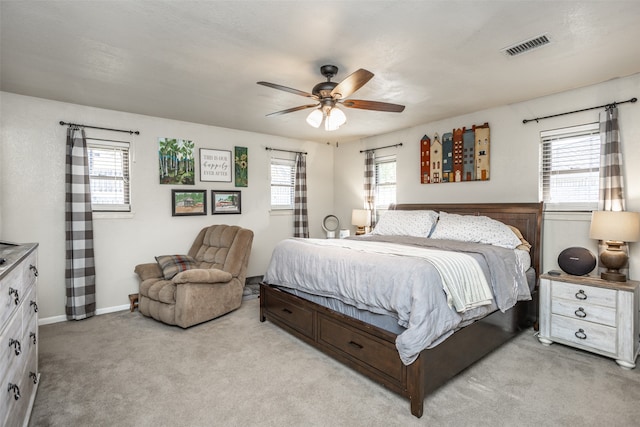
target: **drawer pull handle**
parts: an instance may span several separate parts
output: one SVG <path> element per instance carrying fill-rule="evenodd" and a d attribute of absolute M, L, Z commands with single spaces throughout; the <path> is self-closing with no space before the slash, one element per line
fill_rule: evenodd
<path fill-rule="evenodd" d="M 38 311 L 38 307 L 36 302 L 32 300 L 31 302 L 30 300 L 30 307 L 33 306 L 34 308 L 34 312 L 37 313 Z"/>
<path fill-rule="evenodd" d="M 33 372 L 31 372 L 30 371 L 29 376 L 33 381 L 33 384 L 37 384 L 38 382 L 37 374 Z"/>
<path fill-rule="evenodd" d="M 349 343 L 348 344 L 353 347 L 359 349 L 363 349 L 363 346 L 353 341 L 349 341 Z"/>
<path fill-rule="evenodd" d="M 19 299 L 19 295 L 18 290 L 13 288 L 9 287 L 9 296 L 14 295 L 14 301 L 15 305 L 18 305 L 20 301 Z"/>
<path fill-rule="evenodd" d="M 587 296 L 583 290 L 579 290 L 575 295 L 576 298 L 580 300 L 586 300 L 587 298 Z"/>
<path fill-rule="evenodd" d="M 34 276 L 37 277 L 38 277 L 38 271 L 36 266 L 30 264 L 29 268 L 34 272 Z"/>
<path fill-rule="evenodd" d="M 21 354 L 21 345 L 19 341 L 18 340 L 10 339 L 9 342 L 9 347 L 14 347 L 14 351 L 16 356 L 17 356 Z"/>
<path fill-rule="evenodd" d="M 21 396 L 20 395 L 20 391 L 18 385 L 16 384 L 9 383 L 8 392 L 9 392 L 13 391 L 15 400 L 19 400 Z"/>
<path fill-rule="evenodd" d="M 30 332 L 29 337 L 32 338 L 33 343 L 35 346 L 36 342 L 36 334 L 32 332 Z"/>
<path fill-rule="evenodd" d="M 288 314 L 292 314 L 294 313 L 290 310 L 286 308 L 283 308 L 282 311 Z"/>
<path fill-rule="evenodd" d="M 583 329 L 579 329 L 576 333 L 575 331 L 575 335 L 578 339 L 582 339 L 583 340 L 587 338 L 587 336 Z"/>
<path fill-rule="evenodd" d="M 585 312 L 583 307 L 579 307 L 574 313 L 577 317 L 584 318 L 587 316 L 586 312 Z"/>

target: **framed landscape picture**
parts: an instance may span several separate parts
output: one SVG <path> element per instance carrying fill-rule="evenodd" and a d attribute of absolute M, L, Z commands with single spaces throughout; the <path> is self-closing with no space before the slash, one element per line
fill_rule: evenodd
<path fill-rule="evenodd" d="M 212 190 L 212 214 L 241 214 L 241 191 L 232 191 Z"/>
<path fill-rule="evenodd" d="M 172 216 L 180 216 L 203 215 L 207 215 L 206 196 L 206 190 L 184 190 L 172 189 Z"/>

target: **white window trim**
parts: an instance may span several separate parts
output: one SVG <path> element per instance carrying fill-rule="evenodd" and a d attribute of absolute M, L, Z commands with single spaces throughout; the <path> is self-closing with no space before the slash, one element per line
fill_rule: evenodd
<path fill-rule="evenodd" d="M 378 165 L 382 163 L 395 163 L 396 167 L 396 179 L 393 184 L 396 190 L 394 199 L 395 199 L 393 203 L 397 203 L 397 158 L 395 154 L 391 155 L 376 157 L 374 161 L 374 171 L 376 172 L 376 176 L 374 177 L 376 185 L 376 193 L 379 186 L 377 173 Z M 383 205 L 378 204 L 378 197 L 376 197 L 376 211 L 381 212 L 388 210 L 389 204 Z"/>
<path fill-rule="evenodd" d="M 285 215 L 292 213 L 294 209 L 295 197 L 295 160 L 293 159 L 280 158 L 276 157 L 270 157 L 270 188 L 269 186 L 270 194 L 270 211 L 273 213 L 277 213 Z M 275 164 L 279 164 L 289 166 L 291 166 L 291 186 L 292 192 L 291 203 L 288 205 L 275 205 L 271 204 L 271 193 L 273 189 L 273 179 L 271 175 L 271 167 Z M 282 187 L 288 187 L 283 185 L 282 185 Z"/>
<path fill-rule="evenodd" d="M 87 148 L 120 149 L 126 149 L 128 158 L 127 160 L 128 178 L 128 192 L 129 204 L 92 204 L 92 211 L 95 218 L 100 219 L 123 218 L 130 218 L 133 216 L 132 209 L 132 185 L 131 181 L 132 169 L 132 143 L 125 141 L 118 141 L 92 138 L 86 137 Z"/>
<path fill-rule="evenodd" d="M 544 211 L 567 212 L 590 212 L 598 208 L 598 201 L 588 202 L 551 202 L 544 200 L 543 176 L 544 160 L 544 142 L 554 138 L 567 138 L 573 135 L 599 134 L 599 123 L 595 122 L 587 124 L 544 131 L 540 131 L 540 178 L 539 185 L 540 199 L 544 201 Z"/>

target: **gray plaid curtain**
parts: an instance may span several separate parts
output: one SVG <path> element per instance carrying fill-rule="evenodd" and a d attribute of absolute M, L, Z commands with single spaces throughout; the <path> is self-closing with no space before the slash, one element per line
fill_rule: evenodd
<path fill-rule="evenodd" d="M 66 153 L 66 268 L 65 272 L 66 294 L 66 315 L 68 320 L 79 320 L 95 315 L 95 274 L 91 199 L 87 155 L 86 140 L 84 130 L 70 127 L 67 132 Z"/>
<path fill-rule="evenodd" d="M 376 190 L 375 179 L 375 151 L 366 151 L 365 154 L 364 188 L 365 208 L 371 211 L 371 228 L 375 227 L 377 215 L 376 216 L 375 197 Z"/>
<path fill-rule="evenodd" d="M 296 170 L 294 196 L 294 237 L 308 238 L 309 234 L 307 204 L 306 165 L 306 155 L 303 153 L 297 153 L 296 156 L 295 166 Z"/>
<path fill-rule="evenodd" d="M 618 118 L 618 108 L 614 105 L 609 105 L 605 111 L 600 113 L 600 124 L 599 129 L 601 142 L 600 157 L 599 202 L 599 210 L 608 211 L 625 211 L 625 205 L 623 175 L 623 160 L 620 140 Z M 600 240 L 599 245 L 599 254 L 608 246 Z M 619 269 L 621 273 L 628 274 L 628 266 L 623 269 Z M 628 244 L 621 247 L 628 253 Z M 599 267 L 600 272 L 606 271 L 606 268 Z"/>

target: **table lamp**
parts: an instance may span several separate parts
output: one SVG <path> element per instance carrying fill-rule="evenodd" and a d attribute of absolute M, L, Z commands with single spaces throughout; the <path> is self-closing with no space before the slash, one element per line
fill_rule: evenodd
<path fill-rule="evenodd" d="M 369 227 L 371 224 L 371 217 L 370 212 L 372 211 L 359 209 L 354 209 L 352 212 L 352 225 L 355 225 L 357 227 L 355 235 L 362 235 L 366 233 L 365 227 Z"/>
<path fill-rule="evenodd" d="M 640 213 L 636 212 L 616 211 L 594 211 L 592 215 L 589 238 L 605 241 L 607 247 L 600 255 L 600 260 L 603 266 L 607 268 L 607 271 L 601 273 L 601 278 L 605 280 L 621 282 L 625 282 L 627 279 L 625 274 L 619 272 L 619 269 L 625 266 L 628 261 L 628 254 L 620 247 L 626 242 L 634 242 L 640 240 Z"/>

